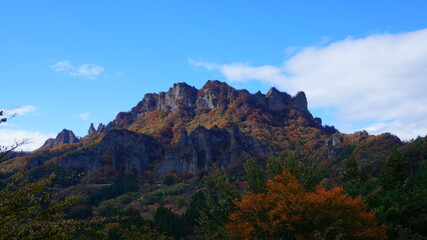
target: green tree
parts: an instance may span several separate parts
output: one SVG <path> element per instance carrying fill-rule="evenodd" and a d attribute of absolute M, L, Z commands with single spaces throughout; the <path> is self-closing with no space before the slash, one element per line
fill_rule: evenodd
<path fill-rule="evenodd" d="M 169 175 L 165 177 L 163 181 L 163 185 L 164 184 L 168 186 L 174 185 L 176 183 L 175 178 L 174 176 L 170 175 Z"/>
<path fill-rule="evenodd" d="M 346 162 L 344 171 L 343 171 L 341 175 L 340 182 L 343 187 L 346 194 L 352 197 L 355 197 L 363 194 L 367 178 L 365 174 L 363 174 L 359 168 L 359 165 L 355 158 L 349 158 Z"/>
<path fill-rule="evenodd" d="M 202 189 L 206 203 L 206 208 L 200 211 L 200 217 L 198 221 L 198 225 L 196 228 L 196 232 L 200 239 L 213 240 L 227 239 L 225 233 L 225 225 L 228 221 L 228 216 L 234 209 L 234 201 L 238 200 L 240 196 L 234 185 L 231 184 L 227 176 L 222 173 L 211 176 L 211 177 L 206 180 Z"/>
<path fill-rule="evenodd" d="M 386 160 L 385 168 L 382 172 L 379 178 L 381 186 L 385 189 L 390 190 L 403 185 L 408 176 L 404 157 L 395 147 L 389 155 Z"/>
<path fill-rule="evenodd" d="M 322 179 L 322 174 L 318 166 L 318 162 L 315 160 L 311 160 L 304 158 L 299 157 L 296 152 L 284 153 L 286 152 L 280 152 L 277 157 L 268 159 L 267 164 L 267 171 L 272 179 L 275 176 L 280 174 L 286 168 L 292 175 L 296 176 L 306 189 L 313 192 Z"/>
<path fill-rule="evenodd" d="M 148 226 L 145 225 L 140 228 L 133 226 L 130 228 L 123 228 L 115 229 L 114 234 L 109 233 L 109 238 L 107 239 L 116 240 L 173 240 L 173 237 L 169 237 L 164 235 L 165 234 L 160 233 L 153 229 Z"/>
<path fill-rule="evenodd" d="M 244 167 L 246 172 L 246 176 L 248 181 L 248 190 L 251 192 L 256 193 L 260 193 L 265 192 L 267 176 L 266 177 L 265 171 L 259 162 L 252 158 L 248 158 L 245 163 Z"/>
<path fill-rule="evenodd" d="M 200 212 L 207 208 L 206 203 L 206 201 L 204 195 L 202 191 L 198 191 L 194 193 L 193 194 L 188 208 L 186 211 L 181 217 L 183 223 L 184 231 L 185 235 L 191 234 L 198 225 L 197 220 L 201 218 Z"/>
<path fill-rule="evenodd" d="M 278 175 L 282 172 L 284 167 L 283 166 L 281 162 L 278 157 L 269 157 L 267 160 L 267 166 L 266 171 L 268 175 L 269 180 L 270 179 L 277 175 Z"/>
<path fill-rule="evenodd" d="M 156 211 L 154 215 L 154 220 L 155 224 L 159 230 L 161 232 L 165 233 L 170 236 L 172 236 L 176 239 L 179 239 L 184 236 L 184 231 L 182 223 L 180 216 L 171 211 L 170 208 L 165 208 L 167 207 L 160 206 Z"/>
<path fill-rule="evenodd" d="M 73 233 L 90 225 L 102 222 L 100 218 L 86 220 L 66 219 L 64 211 L 79 199 L 75 196 L 68 197 L 61 201 L 55 199 L 53 190 L 50 186 L 55 176 L 53 174 L 48 177 L 35 182 L 31 182 L 23 177 L 23 174 L 19 173 L 12 177 L 12 181 L 3 188 L 0 192 L 0 239 L 65 239 Z"/>
<path fill-rule="evenodd" d="M 136 178 L 132 177 L 127 177 L 125 178 L 119 179 L 109 186 L 104 187 L 99 190 L 90 196 L 89 201 L 90 205 L 96 205 L 103 201 L 119 196 L 127 192 L 133 192 L 138 190 L 138 187 Z"/>
<path fill-rule="evenodd" d="M 407 170 L 407 160 L 397 149 L 393 149 L 387 158 L 386 164 L 378 179 L 374 188 L 363 195 L 370 208 L 375 211 L 377 217 L 388 225 L 388 235 L 389 239 L 427 239 L 427 231 L 424 229 L 427 224 L 427 167 L 421 166 L 419 171 L 412 176 L 409 176 Z"/>

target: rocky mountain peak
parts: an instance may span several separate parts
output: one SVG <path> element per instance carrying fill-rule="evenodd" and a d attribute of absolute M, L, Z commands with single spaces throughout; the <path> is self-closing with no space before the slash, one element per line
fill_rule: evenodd
<path fill-rule="evenodd" d="M 132 109 L 131 113 L 136 117 L 147 113 L 154 110 L 162 110 L 175 112 L 183 110 L 187 108 L 194 108 L 195 106 L 197 95 L 198 90 L 194 87 L 190 86 L 185 83 L 176 83 L 166 92 L 161 92 L 157 94 L 150 93 L 145 95 L 142 101 L 138 103 L 138 105 Z"/>
<path fill-rule="evenodd" d="M 300 91 L 294 96 L 292 97 L 288 94 L 284 92 L 282 92 L 278 90 L 274 87 L 273 87 L 266 93 L 265 97 L 267 100 L 268 107 L 270 110 L 277 111 L 282 111 L 288 106 L 289 106 L 298 110 L 304 113 L 308 113 L 308 105 L 306 96 L 304 92 Z M 260 98 L 260 93 L 258 93 L 254 95 L 257 97 Z"/>
<path fill-rule="evenodd" d="M 175 83 L 172 88 L 170 88 L 168 92 L 165 94 L 170 98 L 171 98 L 179 100 L 185 100 L 185 99 L 194 95 L 197 93 L 197 89 L 196 88 L 185 83 Z"/>
<path fill-rule="evenodd" d="M 59 144 L 70 143 L 75 143 L 79 141 L 79 140 L 71 130 L 64 129 L 57 135 L 56 140 L 57 140 Z"/>
<path fill-rule="evenodd" d="M 216 80 L 209 80 L 201 89 L 198 94 L 197 103 L 198 107 L 206 107 L 212 109 L 217 107 L 221 107 L 226 106 L 236 97 L 238 91 L 228 85 L 227 83 Z"/>
<path fill-rule="evenodd" d="M 266 94 L 265 96 L 268 98 L 277 96 L 281 96 L 282 94 L 283 93 L 279 91 L 274 87 L 272 87 Z"/>
<path fill-rule="evenodd" d="M 227 83 L 216 80 L 208 80 L 204 85 L 202 88 L 202 90 L 209 89 L 213 90 L 211 89 L 226 88 L 233 88 L 231 87 L 227 84 Z"/>
<path fill-rule="evenodd" d="M 308 105 L 306 96 L 304 92 L 303 91 L 299 91 L 296 95 L 292 97 L 292 102 L 294 107 L 302 111 L 308 112 Z"/>
<path fill-rule="evenodd" d="M 119 113 L 114 121 L 107 126 L 107 131 L 116 128 L 125 128 L 150 112 L 155 111 L 177 112 L 189 116 L 194 116 L 198 110 L 208 111 L 215 108 L 222 107 L 227 108 L 229 105 L 234 103 L 240 106 L 245 105 L 254 108 L 260 108 L 263 110 L 277 112 L 286 112 L 291 108 L 302 113 L 308 118 L 312 118 L 307 109 L 307 100 L 303 92 L 297 93 L 294 97 L 273 87 L 265 95 L 260 92 L 252 94 L 245 90 L 237 90 L 225 83 L 217 80 L 208 80 L 200 90 L 185 83 L 175 83 L 167 92 L 153 93 L 146 94 L 142 100 L 131 111 Z"/>
<path fill-rule="evenodd" d="M 91 123 L 89 128 L 88 131 L 88 135 L 87 135 L 88 137 L 93 135 L 97 133 L 100 133 L 105 131 L 106 127 L 104 124 L 100 123 L 99 124 L 96 130 L 93 123 Z"/>
<path fill-rule="evenodd" d="M 89 128 L 88 131 L 88 136 L 89 136 L 93 135 L 96 131 L 94 127 L 94 125 L 95 124 L 91 123 Z"/>
<path fill-rule="evenodd" d="M 64 144 L 72 143 L 76 143 L 80 141 L 71 130 L 63 129 L 54 139 L 52 138 L 48 139 L 41 148 L 42 149 L 48 149 Z"/>
<path fill-rule="evenodd" d="M 100 122 L 97 128 L 97 133 L 100 133 L 105 131 L 106 127 L 107 126 L 101 123 Z"/>
<path fill-rule="evenodd" d="M 270 110 L 277 111 L 284 111 L 285 107 L 290 105 L 291 99 L 290 95 L 284 92 L 282 92 L 278 91 L 275 87 L 272 87 L 267 93 L 265 96 L 267 99 L 268 103 L 268 107 Z"/>

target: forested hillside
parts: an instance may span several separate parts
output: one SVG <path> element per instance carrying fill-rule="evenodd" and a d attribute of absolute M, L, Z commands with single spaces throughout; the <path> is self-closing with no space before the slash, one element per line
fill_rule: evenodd
<path fill-rule="evenodd" d="M 370 135 L 364 131 L 348 134 L 343 133 L 331 126 L 322 125 L 322 121 L 310 114 L 305 93 L 299 92 L 294 97 L 273 88 L 266 94 L 237 90 L 222 82 L 209 80 L 200 90 L 183 83 L 177 83 L 166 92 L 147 94 L 131 111 L 119 113 L 115 119 L 106 125 L 100 124 L 96 130 L 91 123 L 87 136 L 77 138 L 72 131 L 64 129 L 56 138 L 47 140 L 41 148 L 29 154 L 4 155 L 0 163 L 0 224 L 0 238 L 5 239 L 325 239 L 427 239 L 427 140 L 424 136 L 404 143 L 393 134 Z"/>

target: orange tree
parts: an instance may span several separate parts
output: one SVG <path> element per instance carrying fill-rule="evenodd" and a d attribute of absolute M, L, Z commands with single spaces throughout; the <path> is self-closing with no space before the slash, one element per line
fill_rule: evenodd
<path fill-rule="evenodd" d="M 307 192 L 299 181 L 285 169 L 282 174 L 275 177 L 267 182 L 267 191 L 263 193 L 251 193 L 235 203 L 236 207 L 229 217 L 229 221 L 226 226 L 227 234 L 238 239 L 385 239 L 386 225 L 379 225 L 375 218 L 374 213 L 366 211 L 366 206 L 359 197 L 353 199 L 346 196 L 341 188 L 337 188 L 327 191 L 320 188 L 314 192 Z"/>

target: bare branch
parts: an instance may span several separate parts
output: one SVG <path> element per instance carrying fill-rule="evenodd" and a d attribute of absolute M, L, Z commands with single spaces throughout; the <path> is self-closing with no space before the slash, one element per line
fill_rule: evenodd
<path fill-rule="evenodd" d="M 27 144 L 32 143 L 32 139 L 28 138 L 26 138 L 19 140 L 15 140 L 15 142 L 13 145 L 9 146 L 0 146 L 0 162 L 4 161 L 5 156 L 11 152 L 12 152 L 22 145 L 26 145 Z"/>
<path fill-rule="evenodd" d="M 16 116 L 19 113 L 13 113 L 14 111 L 18 109 L 19 108 L 13 108 L 15 109 L 4 110 L 0 110 L 0 116 L 2 116 L 2 118 L 0 118 L 0 124 L 3 123 Z"/>

